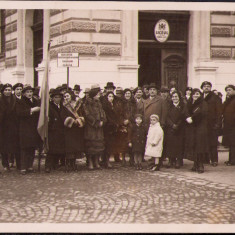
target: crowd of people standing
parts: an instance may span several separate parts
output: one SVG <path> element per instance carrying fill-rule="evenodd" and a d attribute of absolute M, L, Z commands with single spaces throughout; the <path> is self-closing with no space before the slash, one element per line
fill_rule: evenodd
<path fill-rule="evenodd" d="M 49 150 L 46 154 L 45 171 L 49 172 L 62 166 L 67 171 L 77 170 L 76 159 L 86 157 L 87 167 L 90 170 L 105 168 L 112 168 L 110 157 L 124 166 L 129 155 L 129 166 L 135 166 L 137 170 L 143 169 L 143 161 L 148 161 L 149 170 L 158 171 L 163 165 L 164 160 L 168 159 L 166 167 L 179 168 L 183 166 L 183 158 L 193 161 L 192 171 L 204 173 L 204 164 L 210 164 L 215 167 L 218 165 L 218 136 L 223 135 L 223 144 L 229 147 L 229 159 L 225 165 L 235 165 L 235 85 L 229 85 L 225 87 L 226 95 L 226 101 L 222 102 L 222 94 L 212 88 L 212 84 L 205 80 L 201 85 L 201 89 L 188 87 L 184 95 L 174 87 L 162 87 L 158 89 L 155 83 L 134 88 L 126 88 L 116 87 L 112 82 L 108 82 L 103 91 L 97 83 L 83 91 L 85 97 L 80 97 L 81 90 L 79 85 L 75 85 L 73 89 L 64 84 L 50 91 L 48 134 Z M 7 83 L 1 86 L 0 109 L 0 148 L 3 168 L 7 171 L 16 164 L 17 168 L 23 175 L 34 170 L 33 165 L 36 149 L 38 153 L 42 153 L 42 142 L 37 131 L 37 127 L 40 110 L 40 104 L 39 89 L 18 83 L 13 86 Z"/>

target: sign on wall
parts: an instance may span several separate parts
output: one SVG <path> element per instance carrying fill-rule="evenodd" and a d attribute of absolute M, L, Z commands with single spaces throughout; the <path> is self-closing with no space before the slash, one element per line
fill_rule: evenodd
<path fill-rule="evenodd" d="M 57 64 L 58 67 L 78 67 L 79 65 L 79 53 L 58 53 Z"/>
<path fill-rule="evenodd" d="M 156 40 L 162 43 L 163 42 L 167 41 L 168 38 L 170 34 L 170 30 L 169 25 L 167 21 L 163 19 L 159 20 L 156 24 L 154 29 L 154 33 Z"/>

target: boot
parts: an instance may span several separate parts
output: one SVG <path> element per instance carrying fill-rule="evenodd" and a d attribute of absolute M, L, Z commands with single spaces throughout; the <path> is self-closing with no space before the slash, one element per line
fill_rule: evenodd
<path fill-rule="evenodd" d="M 87 155 L 88 165 L 88 169 L 90 170 L 94 170 L 93 161 L 92 160 L 92 156 L 91 155 Z"/>
<path fill-rule="evenodd" d="M 204 156 L 200 155 L 198 157 L 198 173 L 204 173 L 203 159 L 203 157 Z"/>
<path fill-rule="evenodd" d="M 197 161 L 194 161 L 194 164 L 192 168 L 191 167 L 191 171 L 197 171 L 198 167 Z"/>
<path fill-rule="evenodd" d="M 122 162 L 122 166 L 125 166 L 126 165 L 125 154 L 123 153 L 119 154 L 121 155 Z"/>
<path fill-rule="evenodd" d="M 94 158 L 94 164 L 95 168 L 100 169 L 101 169 L 101 166 L 99 164 L 99 158 L 100 156 L 99 155 L 95 155 Z"/>
<path fill-rule="evenodd" d="M 112 166 L 109 160 L 110 156 L 108 155 L 106 155 L 106 161 L 105 159 L 106 163 L 107 164 L 105 164 L 107 168 L 112 168 Z"/>
<path fill-rule="evenodd" d="M 119 159 L 119 154 L 114 154 L 114 158 L 115 162 L 121 162 L 120 157 Z"/>
<path fill-rule="evenodd" d="M 181 160 L 178 158 L 177 157 L 175 168 L 178 169 L 180 168 L 181 164 Z"/>

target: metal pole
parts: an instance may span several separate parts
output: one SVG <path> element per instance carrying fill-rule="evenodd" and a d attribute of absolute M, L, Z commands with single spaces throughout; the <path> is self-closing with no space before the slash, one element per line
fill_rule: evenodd
<path fill-rule="evenodd" d="M 69 67 L 67 67 L 67 91 L 69 88 Z"/>

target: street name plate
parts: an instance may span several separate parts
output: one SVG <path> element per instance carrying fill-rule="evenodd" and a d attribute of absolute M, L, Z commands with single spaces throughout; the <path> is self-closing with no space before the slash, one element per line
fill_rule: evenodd
<path fill-rule="evenodd" d="M 57 62 L 57 67 L 79 67 L 79 53 L 58 53 Z"/>

